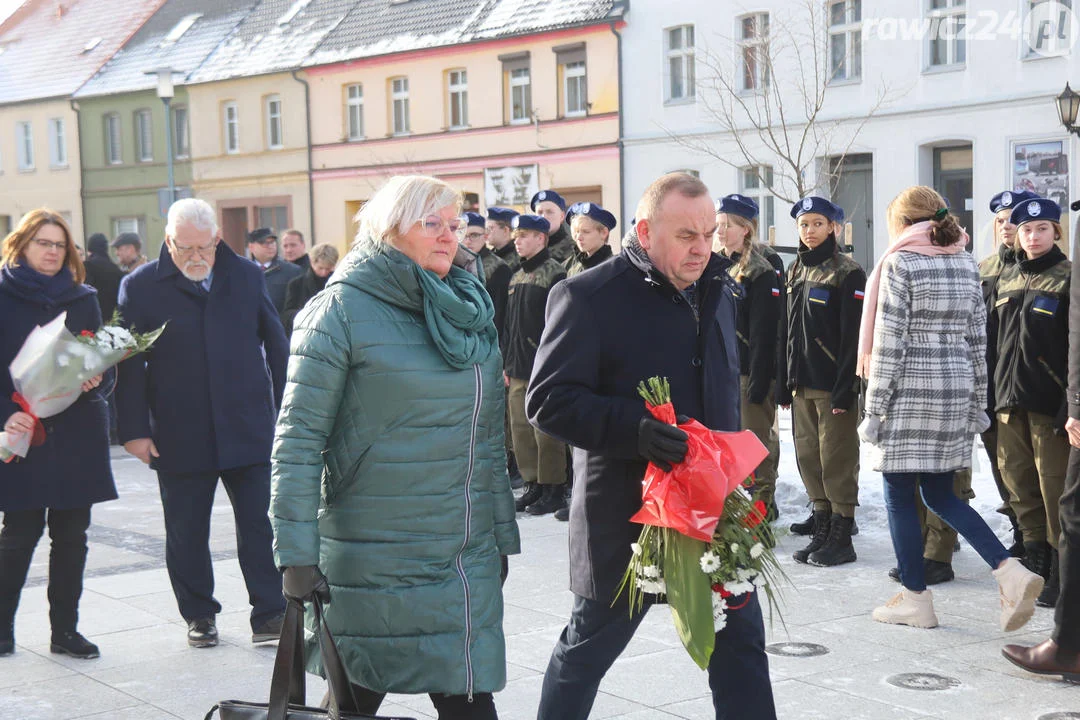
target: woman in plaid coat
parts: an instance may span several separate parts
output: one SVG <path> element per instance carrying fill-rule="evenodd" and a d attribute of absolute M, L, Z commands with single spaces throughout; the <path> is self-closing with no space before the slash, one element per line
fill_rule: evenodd
<path fill-rule="evenodd" d="M 869 278 L 860 336 L 860 370 L 867 379 L 866 417 L 859 429 L 862 438 L 876 447 L 874 469 L 884 473 L 886 507 L 903 590 L 872 614 L 875 621 L 931 628 L 938 624 L 924 576 L 922 537 L 915 504 L 915 492 L 920 491 L 926 506 L 956 529 L 989 564 L 1002 589 L 1001 629 L 1016 630 L 1030 619 L 1043 581 L 1010 555 L 976 511 L 957 498 L 952 489 L 954 471 L 970 466 L 973 435 L 986 429 L 986 321 L 976 262 L 965 250 L 968 238 L 938 192 L 920 185 L 904 191 L 888 207 L 888 223 L 894 242 Z"/>

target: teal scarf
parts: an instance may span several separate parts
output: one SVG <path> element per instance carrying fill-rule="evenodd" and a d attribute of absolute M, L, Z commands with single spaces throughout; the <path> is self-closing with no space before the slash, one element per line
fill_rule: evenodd
<path fill-rule="evenodd" d="M 497 334 L 494 324 L 494 307 L 490 297 L 476 276 L 455 266 L 443 281 L 438 276 L 414 263 L 414 272 L 423 296 L 423 310 L 426 323 L 437 348 L 450 365 L 463 370 L 487 359 L 497 345 Z"/>

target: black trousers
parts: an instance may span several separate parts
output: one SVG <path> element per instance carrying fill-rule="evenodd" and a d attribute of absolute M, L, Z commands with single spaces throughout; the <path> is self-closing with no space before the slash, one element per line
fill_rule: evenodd
<path fill-rule="evenodd" d="M 1061 527 L 1061 535 L 1059 541 L 1060 593 L 1055 612 L 1055 626 L 1053 637 L 1059 646 L 1071 652 L 1080 652 L 1080 450 L 1071 447 L 1064 490 L 1060 499 L 1059 512 Z"/>
<path fill-rule="evenodd" d="M 209 546 L 210 524 L 214 497 L 219 477 L 231 501 L 235 521 L 238 558 L 252 607 L 251 624 L 253 629 L 285 611 L 285 600 L 282 594 L 281 575 L 274 564 L 272 547 L 273 537 L 268 515 L 270 484 L 270 469 L 267 463 L 226 470 L 221 472 L 175 474 L 159 471 L 158 476 L 166 530 L 166 564 L 181 616 L 188 621 L 212 617 L 221 611 L 221 606 L 213 596 L 214 586 L 212 559 Z"/>
<path fill-rule="evenodd" d="M 4 513 L 2 530 L 0 530 L 0 636 L 10 634 L 13 628 L 15 614 L 36 546 L 47 523 L 51 540 L 48 591 L 51 627 L 54 634 L 77 630 L 78 606 L 82 591 L 87 551 L 87 532 L 90 522 L 90 506 L 72 509 L 36 509 Z"/>
<path fill-rule="evenodd" d="M 446 695 L 433 693 L 429 695 L 437 713 L 438 720 L 498 720 L 492 693 L 474 693 L 471 703 L 466 695 Z M 360 685 L 352 684 L 353 695 L 356 702 L 354 712 L 371 715 L 377 714 L 386 694 L 370 690 Z M 328 707 L 329 695 L 323 698 L 322 707 Z"/>

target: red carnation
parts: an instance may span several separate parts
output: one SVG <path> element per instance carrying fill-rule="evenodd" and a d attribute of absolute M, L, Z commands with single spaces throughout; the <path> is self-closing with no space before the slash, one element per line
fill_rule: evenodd
<path fill-rule="evenodd" d="M 765 518 L 767 511 L 765 503 L 759 499 L 753 502 L 753 511 L 748 514 L 744 521 L 745 527 L 752 528 L 758 526 Z"/>
<path fill-rule="evenodd" d="M 82 337 L 93 338 L 95 337 L 95 333 L 89 330 L 83 330 L 80 334 Z"/>

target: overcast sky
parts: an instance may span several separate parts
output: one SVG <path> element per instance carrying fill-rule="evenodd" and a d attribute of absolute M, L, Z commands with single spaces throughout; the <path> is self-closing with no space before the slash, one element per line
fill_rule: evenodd
<path fill-rule="evenodd" d="M 24 0 L 0 0 L 0 21 L 6 19 Z"/>

